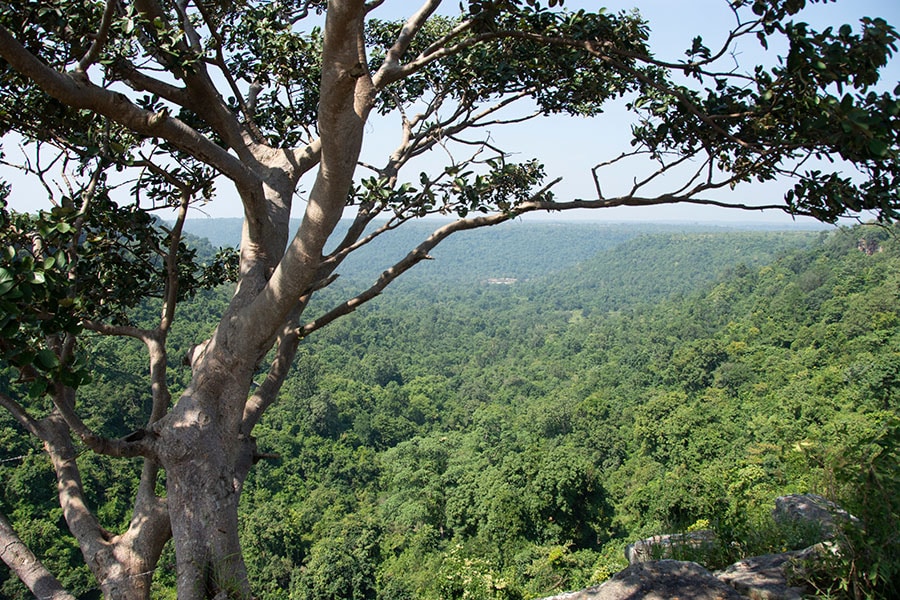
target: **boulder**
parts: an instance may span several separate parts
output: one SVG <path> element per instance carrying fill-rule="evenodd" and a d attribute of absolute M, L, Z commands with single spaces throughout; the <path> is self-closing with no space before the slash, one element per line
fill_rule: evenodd
<path fill-rule="evenodd" d="M 552 597 L 546 600 L 668 600 L 675 598 L 682 600 L 745 600 L 736 590 L 718 579 L 706 569 L 696 563 L 671 560 L 642 561 L 631 565 L 601 585 Z"/>
<path fill-rule="evenodd" d="M 625 556 L 630 564 L 652 560 L 675 558 L 685 558 L 685 553 L 689 559 L 696 557 L 689 554 L 693 551 L 702 552 L 711 550 L 716 542 L 716 537 L 714 532 L 710 530 L 701 530 L 687 533 L 657 535 L 637 541 L 625 547 Z"/>
<path fill-rule="evenodd" d="M 744 596 L 753 600 L 801 600 L 808 591 L 804 588 L 789 585 L 787 568 L 796 560 L 802 560 L 809 556 L 810 549 L 767 555 L 748 558 L 740 561 L 715 574 L 718 579 L 728 584 Z"/>
<path fill-rule="evenodd" d="M 791 522 L 820 528 L 821 535 L 825 539 L 833 538 L 837 531 L 837 525 L 851 522 L 858 525 L 860 523 L 858 519 L 836 504 L 817 494 L 793 494 L 776 498 L 775 507 L 772 513 L 775 520 L 782 523 Z"/>

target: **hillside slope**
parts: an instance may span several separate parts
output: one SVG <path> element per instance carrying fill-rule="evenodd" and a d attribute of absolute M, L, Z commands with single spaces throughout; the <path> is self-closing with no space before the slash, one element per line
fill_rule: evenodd
<path fill-rule="evenodd" d="M 256 464 L 244 491 L 242 536 L 261 598 L 535 598 L 601 581 L 622 566 L 622 545 L 645 534 L 712 525 L 737 554 L 806 541 L 776 528 L 766 517 L 773 498 L 781 493 L 815 491 L 828 495 L 885 532 L 896 531 L 900 486 L 896 480 L 900 351 L 900 245 L 889 231 L 870 228 L 815 234 L 676 232 L 626 236 L 573 266 L 529 272 L 529 256 L 513 255 L 528 273 L 511 285 L 493 285 L 480 279 L 459 284 L 438 274 L 398 286 L 357 312 L 305 340 L 281 398 L 256 431 L 260 451 L 280 457 Z M 24 444 L 5 415 L 0 422 L 0 475 L 7 483 L 0 504 L 22 535 L 72 588 L 87 592 L 93 587 L 72 540 L 59 528 L 58 511 L 40 490 L 53 488 L 52 472 L 37 449 Z M 110 435 L 124 435 L 142 421 L 146 408 L 140 347 L 98 338 L 91 349 L 95 379 L 80 401 L 95 408 L 97 426 Z M 114 531 L 121 525 L 136 476 L 128 460 L 104 467 L 87 453 L 80 457 L 104 526 Z M 208 334 L 229 293 L 221 290 L 200 295 L 180 313 L 171 354 L 174 391 L 188 379 L 174 363 L 190 344 Z M 369 281 L 347 275 L 322 296 L 319 311 Z M 859 544 L 893 557 L 897 542 L 869 536 Z M 0 593 L 9 598 L 26 598 L 19 584 L 0 573 Z M 897 566 L 887 560 L 871 589 L 887 589 Z M 155 579 L 160 598 L 170 590 L 175 575 L 164 566 Z M 836 570 L 832 583 L 853 576 Z"/>

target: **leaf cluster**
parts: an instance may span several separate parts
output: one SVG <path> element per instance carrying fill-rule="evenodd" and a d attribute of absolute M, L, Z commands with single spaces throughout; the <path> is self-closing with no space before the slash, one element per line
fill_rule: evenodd
<path fill-rule="evenodd" d="M 117 325 L 130 324 L 130 314 L 147 299 L 162 298 L 171 282 L 178 286 L 177 299 L 190 299 L 198 290 L 216 287 L 236 274 L 236 256 L 234 251 L 221 250 L 206 264 L 197 264 L 196 250 L 179 241 L 175 248 L 175 279 L 168 277 L 167 256 L 170 250 L 170 231 L 146 213 L 132 206 L 121 208 L 102 193 L 94 198 L 87 214 L 79 214 L 70 204 L 32 215 L 8 211 L 5 200 L 0 199 L 0 245 L 3 253 L 0 265 L 0 306 L 2 314 L 2 360 L 20 371 L 24 380 L 31 382 L 30 395 L 40 396 L 52 381 L 75 388 L 89 381 L 90 375 L 83 356 L 69 356 L 61 345 L 63 339 L 78 337 L 87 321 Z"/>
<path fill-rule="evenodd" d="M 644 116 L 633 129 L 633 144 L 660 159 L 667 155 L 705 157 L 710 171 L 708 182 L 713 180 L 714 169 L 728 174 L 728 185 L 754 180 L 771 181 L 782 177 L 795 179 L 795 185 L 785 193 L 787 209 L 831 223 L 846 214 L 872 210 L 882 221 L 897 219 L 898 160 L 900 121 L 900 87 L 890 92 L 873 90 L 879 82 L 879 72 L 897 49 L 897 31 L 882 19 L 863 17 L 859 33 L 849 25 L 817 32 L 805 23 L 781 22 L 785 15 L 797 13 L 804 3 L 782 3 L 754 3 L 754 11 L 761 15 L 766 27 L 785 35 L 790 48 L 782 63 L 770 69 L 757 67 L 749 81 L 700 68 L 710 53 L 698 38 L 688 53 L 695 61 L 685 64 L 683 73 L 708 84 L 703 90 L 669 82 L 664 69 L 644 81 L 640 94 L 629 106 Z M 838 163 L 834 170 L 804 167 L 809 162 Z"/>

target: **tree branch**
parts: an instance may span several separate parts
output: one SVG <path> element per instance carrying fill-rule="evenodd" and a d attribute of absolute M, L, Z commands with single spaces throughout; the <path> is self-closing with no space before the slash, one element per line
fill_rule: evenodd
<path fill-rule="evenodd" d="M 59 412 L 55 411 L 41 421 L 45 450 L 50 458 L 56 474 L 59 502 L 69 529 L 78 541 L 84 555 L 90 566 L 91 558 L 104 550 L 111 535 L 99 523 L 88 507 L 84 495 L 83 485 L 76 459 L 77 454 L 69 434 L 69 429 Z"/>
<path fill-rule="evenodd" d="M 9 568 L 25 585 L 38 600 L 75 600 L 75 597 L 65 590 L 60 583 L 20 539 L 7 519 L 4 514 L 0 513 L 0 557 Z"/>
<path fill-rule="evenodd" d="M 25 408 L 5 393 L 0 392 L 0 405 L 7 409 L 7 410 L 20 425 L 30 433 L 39 439 L 42 439 L 39 422 L 32 418 L 27 412 Z"/>
<path fill-rule="evenodd" d="M 444 38 L 434 44 L 413 60 L 403 65 L 385 72 L 379 80 L 380 87 L 377 89 L 382 89 L 391 83 L 407 77 L 428 65 L 442 58 L 455 54 L 472 47 L 484 41 L 496 39 L 497 35 L 493 33 L 480 34 L 463 40 L 452 46 L 442 47 L 441 43 L 449 40 L 471 27 L 471 20 L 462 24 Z"/>
<path fill-rule="evenodd" d="M 119 0 L 107 0 L 99 29 L 96 36 L 92 42 L 90 47 L 86 53 L 79 62 L 77 68 L 78 71 L 85 72 L 94 64 L 99 57 L 101 51 L 108 39 L 108 35 L 117 4 Z"/>
<path fill-rule="evenodd" d="M 123 94 L 104 89 L 90 82 L 83 73 L 63 74 L 44 64 L 16 40 L 5 27 L 0 27 L 0 55 L 16 70 L 32 80 L 47 94 L 72 107 L 94 111 L 140 134 L 152 137 L 161 137 L 187 153 L 217 168 L 240 186 L 251 186 L 256 183 L 255 178 L 240 160 L 164 110 L 156 113 L 144 110 L 134 104 Z"/>
<path fill-rule="evenodd" d="M 457 220 L 438 229 L 424 241 L 391 267 L 383 272 L 376 282 L 368 289 L 334 308 L 324 315 L 298 328 L 297 335 L 304 337 L 343 316 L 353 312 L 362 305 L 378 296 L 394 280 L 423 260 L 431 259 L 429 252 L 441 242 L 452 234 L 461 231 L 494 225 L 510 220 L 520 213 L 515 210 L 510 212 L 496 213 L 480 217 Z M 562 180 L 557 177 L 531 197 L 535 199 L 544 195 L 553 186 Z"/>
<path fill-rule="evenodd" d="M 167 54 L 154 52 L 155 48 L 148 48 L 169 70 L 182 78 L 186 85 L 186 89 L 193 102 L 193 110 L 207 122 L 237 154 L 246 164 L 254 164 L 254 156 L 244 138 L 244 130 L 219 93 L 208 72 L 200 54 L 200 43 L 185 11 L 187 1 L 181 0 L 175 3 L 179 18 L 184 24 L 182 29 L 191 40 L 190 46 L 181 38 L 177 43 L 178 51 L 196 59 L 190 67 L 185 68 L 167 59 Z M 168 25 L 168 16 L 157 0 L 135 0 L 135 6 L 145 18 L 148 23 L 154 23 L 158 20 Z M 149 37 L 157 36 L 155 26 L 146 32 Z"/>
<path fill-rule="evenodd" d="M 792 214 L 806 214 L 804 213 L 791 213 L 786 205 L 750 205 L 739 203 L 730 203 L 712 199 L 699 198 L 681 195 L 664 194 L 656 197 L 641 197 L 629 196 L 603 199 L 589 200 L 577 199 L 566 202 L 546 201 L 548 200 L 525 202 L 514 209 L 517 214 L 523 214 L 528 212 L 543 211 L 553 212 L 576 209 L 594 209 L 627 206 L 635 207 L 682 203 L 754 211 L 778 210 Z"/>
<path fill-rule="evenodd" d="M 114 457 L 152 456 L 151 440 L 146 438 L 143 432 L 134 437 L 130 436 L 116 440 L 106 438 L 97 434 L 83 422 L 74 409 L 75 391 L 70 388 L 57 385 L 57 389 L 53 396 L 54 405 L 70 430 L 77 435 L 84 444 L 96 453 Z"/>
<path fill-rule="evenodd" d="M 382 65 L 373 77 L 373 83 L 377 89 L 381 89 L 388 83 L 387 79 L 400 70 L 400 59 L 407 50 L 417 34 L 440 4 L 442 0 L 427 0 L 414 15 L 407 20 L 395 42 L 386 54 Z"/>
<path fill-rule="evenodd" d="M 256 345 L 270 341 L 304 292 L 313 282 L 318 272 L 322 250 L 343 213 L 362 144 L 364 124 L 374 103 L 374 88 L 366 69 L 365 46 L 363 31 L 364 3 L 360 0 L 330 6 L 326 16 L 319 121 L 321 151 L 319 167 L 302 222 L 281 261 L 275 269 L 264 290 L 256 297 L 246 313 L 247 322 L 256 324 L 252 331 L 244 332 L 243 341 Z M 258 327 L 262 323 L 274 324 L 271 329 Z"/>
<path fill-rule="evenodd" d="M 142 72 L 133 64 L 123 59 L 117 59 L 112 68 L 115 75 L 128 82 L 129 86 L 136 91 L 146 91 L 175 104 L 191 110 L 195 107 L 186 89 L 182 87 L 178 87 L 149 76 Z"/>
<path fill-rule="evenodd" d="M 271 366 L 265 378 L 248 401 L 245 407 L 242 419 L 241 430 L 244 436 L 248 438 L 264 412 L 276 399 L 277 395 L 289 373 L 294 360 L 300 339 L 297 333 L 297 322 L 308 300 L 308 296 L 301 300 L 292 312 L 288 321 L 278 334 L 276 352 Z"/>
<path fill-rule="evenodd" d="M 152 335 L 151 331 L 132 326 L 120 325 L 122 326 L 111 325 L 87 319 L 81 322 L 86 330 L 105 335 L 111 336 L 128 337 L 144 341 Z"/>
<path fill-rule="evenodd" d="M 203 2 L 197 1 L 195 3 L 211 35 L 216 40 L 215 49 L 216 55 L 215 64 L 223 74 L 236 100 L 240 106 L 247 126 L 256 141 L 260 143 L 264 141 L 264 136 L 256 125 L 254 112 L 255 106 L 255 97 L 251 96 L 249 103 L 244 97 L 237 85 L 235 78 L 228 68 L 222 49 L 225 45 L 225 42 L 216 28 Z M 258 90 L 251 89 L 251 95 L 258 94 Z"/>

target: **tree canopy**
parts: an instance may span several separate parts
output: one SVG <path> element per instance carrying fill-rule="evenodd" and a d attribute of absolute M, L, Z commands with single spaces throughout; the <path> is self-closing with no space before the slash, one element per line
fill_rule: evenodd
<path fill-rule="evenodd" d="M 2 211 L 3 358 L 18 371 L 27 391 L 0 393 L 0 401 L 25 431 L 39 439 L 53 464 L 62 512 L 105 596 L 144 598 L 166 540 L 174 540 L 179 598 L 251 597 L 238 535 L 237 507 L 247 475 L 260 456 L 253 429 L 276 399 L 295 358 L 299 341 L 375 297 L 452 233 L 500 223 L 527 212 L 686 202 L 750 208 L 708 194 L 752 181 L 785 181 L 784 199 L 759 206 L 830 221 L 867 210 L 886 222 L 897 218 L 899 90 L 885 91 L 878 74 L 896 49 L 896 31 L 880 17 L 818 31 L 792 19 L 807 3 L 795 0 L 732 0 L 735 24 L 722 48 L 708 48 L 699 37 L 680 60 L 654 56 L 648 48 L 649 25 L 636 13 L 565 11 L 557 1 L 469 0 L 454 18 L 438 16 L 439 0 L 426 0 L 404 23 L 379 19 L 382 1 L 117 0 L 0 2 L 0 125 L 25 143 L 29 159 L 18 165 L 42 184 L 54 209 L 29 216 Z M 544 167 L 533 159 L 517 163 L 492 142 L 486 127 L 521 126 L 540 115 L 560 113 L 590 117 L 601 132 L 604 104 L 624 99 L 634 118 L 632 145 L 615 158 L 597 157 L 594 198 L 556 200 Z M 109 438 L 77 396 L 91 375 L 82 353 L 86 335 L 125 336 L 145 344 L 151 403 L 144 424 L 125 437 Z M 413 219 L 436 214 L 454 216 L 364 289 L 313 315 L 305 312 L 313 296 L 333 282 L 344 259 Z M 86 503 L 76 454 L 82 446 L 99 455 L 143 461 L 130 524 L 117 533 L 106 530 Z M 212 335 L 189 353 L 190 380 L 174 386 L 167 347 L 179 300 L 231 277 L 236 285 Z M 238 258 L 222 252 L 201 265 L 181 241 L 184 218 L 204 202 L 214 201 L 217 187 L 228 186 L 241 198 L 245 219 Z M 368 118 L 377 112 L 399 117 L 398 146 L 379 164 L 360 164 Z M 631 156 L 646 156 L 659 165 L 623 195 L 604 196 L 603 172 Z M 766 47 L 776 38 L 787 42 L 787 53 L 769 66 L 729 65 L 731 44 L 744 37 Z M 10 565 L 39 595 L 65 594 L 49 573 L 23 558 Z M 136 322 L 128 311 L 153 295 L 164 300 L 155 322 Z M 313 178 L 299 227 L 291 232 L 289 217 L 306 174 Z M 447 153 L 441 169 L 412 173 L 418 156 Z M 175 207 L 176 223 L 162 227 L 149 213 Z M 353 224 L 336 239 L 335 229 L 343 215 Z M 667 175 L 688 173 L 673 184 Z"/>

